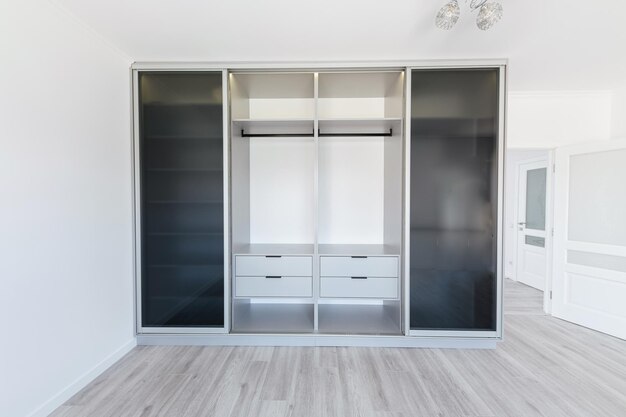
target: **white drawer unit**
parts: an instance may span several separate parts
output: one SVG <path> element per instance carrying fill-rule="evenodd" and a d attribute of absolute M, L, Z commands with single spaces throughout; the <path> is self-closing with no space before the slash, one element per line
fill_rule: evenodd
<path fill-rule="evenodd" d="M 235 296 L 240 297 L 312 297 L 312 277 L 276 276 L 237 276 L 235 279 Z"/>
<path fill-rule="evenodd" d="M 392 256 L 324 256 L 320 258 L 321 264 L 320 275 L 325 277 L 398 277 L 398 266 L 399 264 L 398 257 Z"/>
<path fill-rule="evenodd" d="M 396 299 L 398 296 L 398 283 L 397 278 L 365 277 L 358 277 L 321 277 L 320 296 L 327 298 L 366 298 L 389 299 Z"/>
<path fill-rule="evenodd" d="M 237 255 L 235 262 L 235 275 L 239 277 L 242 276 L 249 276 L 253 277 L 264 276 L 312 277 L 313 273 L 312 266 L 312 257 L 308 256 L 241 256 Z"/>

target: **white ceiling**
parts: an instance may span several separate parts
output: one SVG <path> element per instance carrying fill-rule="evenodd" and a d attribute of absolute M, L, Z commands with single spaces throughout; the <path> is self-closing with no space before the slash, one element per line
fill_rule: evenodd
<path fill-rule="evenodd" d="M 626 79 L 626 1 L 619 0 L 500 0 L 504 7 L 504 19 L 488 32 L 481 31 L 475 27 L 475 13 L 471 15 L 463 0 L 459 0 L 463 11 L 457 27 L 447 33 L 434 27 L 434 16 L 445 0 L 116 0 L 51 0 L 76 16 L 136 61 L 298 61 L 477 58 L 508 58 L 510 63 L 510 89 L 517 90 L 608 89 Z"/>

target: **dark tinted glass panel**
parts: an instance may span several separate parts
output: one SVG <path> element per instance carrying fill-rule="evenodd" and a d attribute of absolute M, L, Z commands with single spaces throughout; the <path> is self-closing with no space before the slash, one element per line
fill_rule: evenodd
<path fill-rule="evenodd" d="M 222 72 L 204 73 L 185 72 L 181 73 L 146 72 L 139 75 L 140 109 L 140 153 L 142 201 L 142 318 L 144 327 L 223 327 L 224 313 L 223 143 Z"/>
<path fill-rule="evenodd" d="M 498 71 L 494 70 L 415 70 L 412 74 L 410 257 L 410 328 L 417 330 L 496 330 L 497 165 L 498 111 Z"/>

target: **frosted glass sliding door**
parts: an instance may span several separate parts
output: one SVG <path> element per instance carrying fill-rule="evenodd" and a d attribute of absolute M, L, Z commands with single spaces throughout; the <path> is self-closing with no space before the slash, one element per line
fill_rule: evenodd
<path fill-rule="evenodd" d="M 497 291 L 497 241 L 498 159 L 499 69 L 455 69 L 451 70 L 413 70 L 411 86 L 410 243 L 410 326 L 412 330 L 483 331 L 496 331 Z"/>
<path fill-rule="evenodd" d="M 143 327 L 224 327 L 224 253 L 222 72 L 177 72 L 143 72 L 139 74 L 141 209 L 141 315 Z"/>

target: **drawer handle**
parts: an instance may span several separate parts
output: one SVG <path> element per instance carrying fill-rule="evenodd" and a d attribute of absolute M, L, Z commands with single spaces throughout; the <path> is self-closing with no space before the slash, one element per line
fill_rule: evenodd
<path fill-rule="evenodd" d="M 368 257 L 366 256 L 351 256 L 351 258 L 358 259 L 365 259 Z"/>
<path fill-rule="evenodd" d="M 269 279 L 279 279 L 283 277 L 281 276 L 267 276 L 264 278 Z"/>
<path fill-rule="evenodd" d="M 367 277 L 363 276 L 352 276 L 351 279 L 367 279 Z"/>
<path fill-rule="evenodd" d="M 267 255 L 264 257 L 269 258 L 280 258 L 283 256 L 279 255 Z"/>

